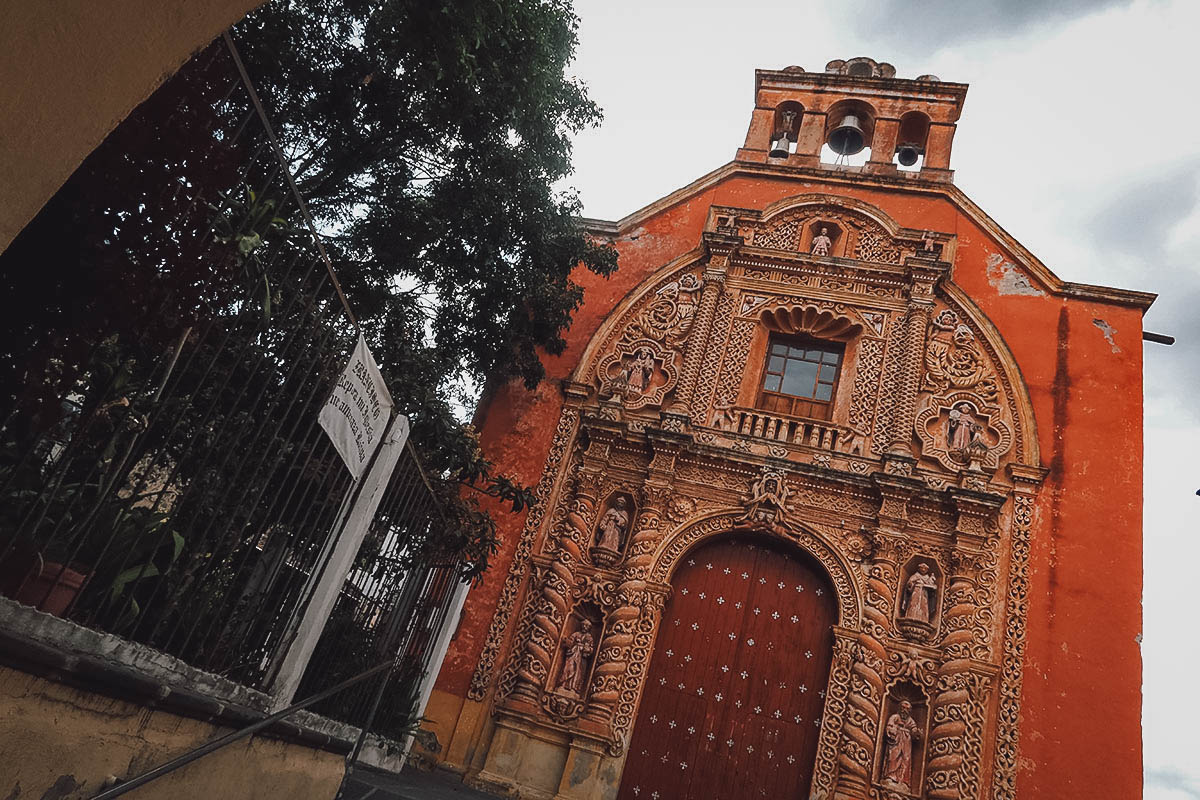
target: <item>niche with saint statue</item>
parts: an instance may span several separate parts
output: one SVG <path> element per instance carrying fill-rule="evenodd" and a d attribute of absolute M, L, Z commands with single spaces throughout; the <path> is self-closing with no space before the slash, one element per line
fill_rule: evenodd
<path fill-rule="evenodd" d="M 920 797 L 922 788 L 928 727 L 928 704 L 924 692 L 916 685 L 907 681 L 902 681 L 893 685 L 886 696 L 877 752 L 876 782 L 884 798 Z"/>
<path fill-rule="evenodd" d="M 594 565 L 602 567 L 612 567 L 621 560 L 630 537 L 630 533 L 636 514 L 636 504 L 627 492 L 617 492 L 609 496 L 602 505 L 598 516 L 589 554 Z"/>
<path fill-rule="evenodd" d="M 817 219 L 810 222 L 804 227 L 800 250 L 814 256 L 827 257 L 844 255 L 844 233 L 839 223 L 821 219 Z"/>
<path fill-rule="evenodd" d="M 896 624 L 905 637 L 918 642 L 929 642 L 935 635 L 940 619 L 940 606 L 943 578 L 941 570 L 934 559 L 923 556 L 916 556 L 909 560 L 902 571 L 899 587 Z"/>
<path fill-rule="evenodd" d="M 603 614 L 598 607 L 590 603 L 581 603 L 574 609 L 565 622 L 555 653 L 551 671 L 552 679 L 543 701 L 547 711 L 563 720 L 572 719 L 581 713 L 585 704 L 595 662 L 595 657 L 603 632 Z"/>
<path fill-rule="evenodd" d="M 601 384 L 600 394 L 617 400 L 630 409 L 652 406 L 661 406 L 666 393 L 675 386 L 678 375 L 675 352 L 667 349 L 659 342 L 643 338 L 622 344 L 599 363 L 598 372 Z"/>

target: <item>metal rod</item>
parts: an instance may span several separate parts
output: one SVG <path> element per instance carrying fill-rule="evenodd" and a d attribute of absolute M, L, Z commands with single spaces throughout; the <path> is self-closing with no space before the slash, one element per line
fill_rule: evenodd
<path fill-rule="evenodd" d="M 217 750 L 251 735 L 298 711 L 384 670 L 391 670 L 395 659 L 390 659 L 304 700 L 293 704 L 251 725 L 223 736 L 173 759 L 138 776 L 93 796 L 92 800 L 110 800 L 172 772 Z"/>
<path fill-rule="evenodd" d="M 1155 333 L 1147 331 L 1142 331 L 1142 340 L 1165 345 L 1173 345 L 1176 341 L 1175 337 L 1168 335 Z"/>
<path fill-rule="evenodd" d="M 299 208 L 325 264 L 345 312 L 355 327 L 359 329 L 359 324 L 344 294 L 326 250 L 307 207 L 291 173 L 290 168 L 285 168 L 284 173 L 295 197 Z M 251 79 L 241 59 L 238 51 L 228 30 L 223 33 L 223 38 L 236 66 L 254 106 L 265 128 L 266 133 L 281 164 L 286 165 L 287 161 Z"/>

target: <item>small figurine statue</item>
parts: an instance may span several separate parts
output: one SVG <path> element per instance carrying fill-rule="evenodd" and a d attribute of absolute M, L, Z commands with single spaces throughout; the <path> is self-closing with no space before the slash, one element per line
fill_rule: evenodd
<path fill-rule="evenodd" d="M 724 432 L 736 432 L 737 422 L 737 415 L 733 412 L 734 404 L 720 401 L 714 401 L 714 411 L 713 426 Z"/>
<path fill-rule="evenodd" d="M 961 454 L 965 455 L 972 442 L 974 430 L 978 427 L 973 418 L 970 405 L 965 402 L 959 402 L 950 410 L 947 425 L 947 451 L 953 454 Z"/>
<path fill-rule="evenodd" d="M 628 374 L 627 383 L 629 391 L 635 396 L 644 393 L 650 384 L 655 366 L 654 356 L 649 348 L 641 348 L 635 354 L 634 360 L 627 366 Z"/>
<path fill-rule="evenodd" d="M 792 509 L 788 502 L 791 492 L 780 472 L 765 472 L 752 486 L 750 497 L 743 501 L 745 512 L 741 519 L 754 524 L 759 524 L 781 531 L 785 529 L 785 522 L 787 515 Z"/>
<path fill-rule="evenodd" d="M 904 597 L 904 605 L 903 614 L 904 618 L 927 624 L 932 624 L 934 603 L 937 587 L 937 578 L 932 574 L 928 563 L 922 561 L 906 583 Z"/>
<path fill-rule="evenodd" d="M 911 793 L 913 742 L 921 738 L 916 721 L 912 715 L 912 703 L 907 700 L 901 700 L 899 712 L 890 716 L 886 724 L 886 756 L 883 777 L 884 783 L 890 783 L 899 786 L 907 793 Z"/>
<path fill-rule="evenodd" d="M 594 649 L 594 640 L 591 634 L 592 624 L 590 620 L 584 618 L 580 624 L 580 628 L 565 639 L 562 643 L 565 654 L 562 668 L 556 688 L 578 696 L 580 693 L 585 671 L 584 666 L 585 661 L 592 653 Z"/>
<path fill-rule="evenodd" d="M 596 547 L 616 552 L 620 551 L 625 533 L 629 523 L 629 514 L 625 498 L 618 496 L 612 505 L 602 517 L 598 527 L 599 536 Z"/>
<path fill-rule="evenodd" d="M 810 250 L 810 254 L 817 256 L 829 256 L 832 244 L 832 240 L 828 235 L 827 227 L 822 226 L 816 236 L 814 236 Z"/>

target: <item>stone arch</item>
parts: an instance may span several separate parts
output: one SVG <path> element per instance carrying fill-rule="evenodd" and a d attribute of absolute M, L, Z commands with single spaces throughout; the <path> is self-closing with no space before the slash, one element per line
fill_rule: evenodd
<path fill-rule="evenodd" d="M 881 209 L 868 203 L 850 197 L 813 192 L 797 195 L 778 200 L 765 207 L 761 212 L 760 218 L 761 224 L 768 225 L 775 217 L 809 206 L 827 207 L 832 206 L 875 223 L 892 236 L 900 236 L 904 229 Z"/>
<path fill-rule="evenodd" d="M 614 307 L 589 341 L 570 376 L 570 380 L 584 384 L 598 369 L 601 356 L 611 350 L 622 329 L 628 324 L 631 312 L 647 296 L 660 291 L 687 272 L 696 272 L 705 256 L 703 248 L 698 247 L 674 259 L 645 277 L 642 281 L 632 286 L 626 294 Z"/>
<path fill-rule="evenodd" d="M 854 570 L 843 554 L 820 534 L 802 525 L 792 524 L 783 532 L 745 523 L 743 509 L 726 509 L 695 517 L 664 536 L 655 551 L 648 573 L 648 581 L 662 585 L 669 584 L 671 577 L 686 554 L 700 544 L 718 536 L 741 530 L 760 533 L 766 537 L 798 547 L 812 558 L 825 572 L 836 592 L 838 605 L 838 626 L 853 630 L 859 629 L 862 612 L 862 595 Z"/>

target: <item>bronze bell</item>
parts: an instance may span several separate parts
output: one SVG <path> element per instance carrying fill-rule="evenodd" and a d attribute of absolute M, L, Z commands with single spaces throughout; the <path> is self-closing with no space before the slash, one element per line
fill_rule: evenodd
<path fill-rule="evenodd" d="M 898 147 L 896 152 L 897 158 L 900 164 L 907 167 L 912 166 L 917 162 L 921 152 L 920 148 L 916 145 L 910 144 L 903 144 Z"/>
<path fill-rule="evenodd" d="M 858 153 L 865 147 L 866 139 L 865 134 L 858 116 L 853 113 L 846 113 L 828 136 L 828 145 L 838 154 L 846 156 Z"/>
<path fill-rule="evenodd" d="M 779 132 L 773 137 L 771 147 L 768 156 L 772 158 L 787 158 L 790 154 L 790 140 L 788 136 L 785 132 Z"/>

